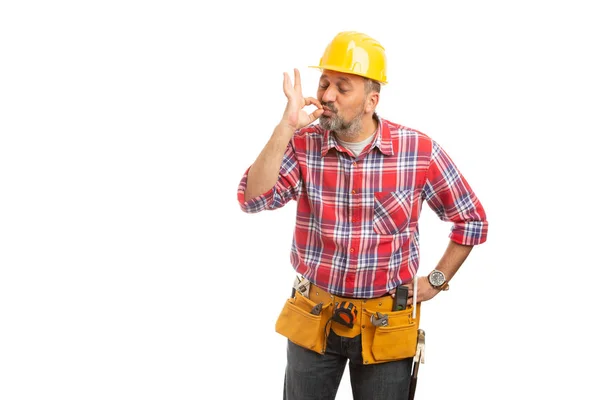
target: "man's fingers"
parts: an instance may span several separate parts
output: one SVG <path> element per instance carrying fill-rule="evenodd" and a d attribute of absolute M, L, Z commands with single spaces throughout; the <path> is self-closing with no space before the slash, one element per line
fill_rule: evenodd
<path fill-rule="evenodd" d="M 314 122 L 317 119 L 323 114 L 324 110 L 322 109 L 318 109 L 309 115 L 310 123 Z"/>
<path fill-rule="evenodd" d="M 304 98 L 305 104 L 305 106 L 312 105 L 313 105 L 320 109 L 323 109 L 323 107 L 321 103 L 316 99 L 312 97 L 306 97 L 308 98 Z"/>
<path fill-rule="evenodd" d="M 296 89 L 301 88 L 301 82 L 299 70 L 296 68 L 294 68 L 294 88 Z"/>
<path fill-rule="evenodd" d="M 287 98 L 288 97 L 289 98 L 292 94 L 292 88 L 290 80 L 290 78 L 287 72 L 284 72 L 283 89 L 284 92 Z"/>

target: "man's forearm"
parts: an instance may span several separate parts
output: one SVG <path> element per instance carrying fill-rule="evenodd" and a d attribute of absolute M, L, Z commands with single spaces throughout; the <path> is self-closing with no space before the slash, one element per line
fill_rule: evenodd
<path fill-rule="evenodd" d="M 470 253 L 473 247 L 472 245 L 462 245 L 452 241 L 450 241 L 446 250 L 435 269 L 442 271 L 446 277 L 447 281 L 451 280 Z"/>
<path fill-rule="evenodd" d="M 290 140 L 294 133 L 292 128 L 286 125 L 281 124 L 276 126 L 271 137 L 249 170 L 246 188 L 243 196 L 246 201 L 262 194 L 271 189 L 276 184 L 285 151 Z"/>

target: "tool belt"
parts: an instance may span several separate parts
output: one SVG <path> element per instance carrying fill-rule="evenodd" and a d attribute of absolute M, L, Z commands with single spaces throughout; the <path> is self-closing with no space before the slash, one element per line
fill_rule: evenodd
<path fill-rule="evenodd" d="M 321 354 L 325 354 L 327 337 L 332 328 L 337 335 L 351 338 L 361 334 L 363 364 L 376 364 L 415 356 L 420 315 L 420 303 L 414 311 L 412 305 L 401 311 L 393 311 L 393 299 L 390 295 L 369 299 L 347 298 L 333 295 L 321 288 L 313 285 L 305 285 L 303 293 L 296 289 L 293 296 L 287 299 L 276 322 L 276 331 L 298 345 Z M 350 315 L 354 318 L 350 325 L 343 324 L 345 317 Z M 343 320 L 336 317 L 341 306 Z"/>

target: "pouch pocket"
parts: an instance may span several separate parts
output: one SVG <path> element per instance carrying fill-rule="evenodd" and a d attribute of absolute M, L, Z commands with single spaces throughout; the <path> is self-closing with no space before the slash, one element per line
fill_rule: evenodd
<path fill-rule="evenodd" d="M 412 194 L 411 190 L 404 190 L 393 192 L 374 192 L 374 199 L 373 229 L 376 233 L 384 235 L 398 234 L 407 228 L 410 220 L 412 203 Z"/>
<path fill-rule="evenodd" d="M 365 324 L 362 333 L 362 355 L 364 364 L 373 364 L 406 358 L 415 356 L 416 352 L 420 314 L 420 304 L 418 304 L 415 318 L 413 318 L 413 306 L 409 306 L 406 310 L 384 313 L 388 315 L 388 326 L 375 326 L 369 322 Z M 374 311 L 363 309 L 363 317 L 369 320 Z"/>
<path fill-rule="evenodd" d="M 372 350 L 374 359 L 378 361 L 383 361 L 396 360 L 409 357 L 414 357 L 416 352 L 417 340 L 417 327 L 415 323 L 404 326 L 381 326 L 376 328 L 373 341 Z"/>
<path fill-rule="evenodd" d="M 325 341 L 326 337 L 325 326 L 328 319 L 323 317 L 323 313 L 327 310 L 330 304 L 323 305 L 322 312 L 318 315 L 309 313 L 316 304 L 303 296 L 298 295 L 294 298 L 287 299 L 281 312 L 276 322 L 276 331 L 287 338 L 294 343 L 300 346 L 318 353 L 323 354 L 325 350 Z"/>

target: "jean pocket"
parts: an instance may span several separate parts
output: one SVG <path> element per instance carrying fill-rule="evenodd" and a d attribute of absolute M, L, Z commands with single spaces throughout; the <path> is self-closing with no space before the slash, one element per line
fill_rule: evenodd
<path fill-rule="evenodd" d="M 373 230 L 377 233 L 383 235 L 391 235 L 400 233 L 406 229 L 409 225 L 412 205 L 412 189 L 392 192 L 374 192 L 374 205 Z"/>

